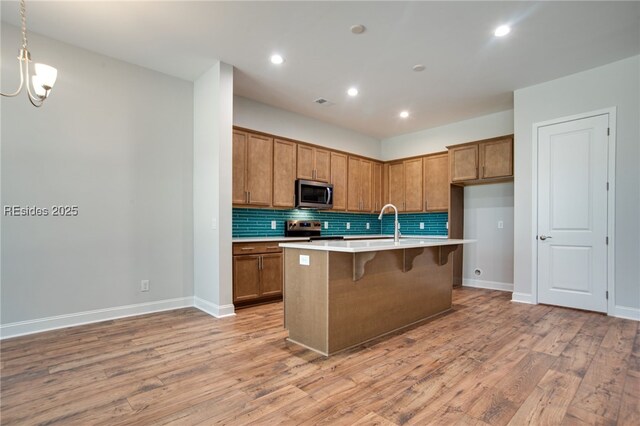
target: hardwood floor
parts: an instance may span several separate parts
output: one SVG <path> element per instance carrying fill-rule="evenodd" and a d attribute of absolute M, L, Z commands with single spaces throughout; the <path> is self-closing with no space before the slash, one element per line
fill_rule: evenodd
<path fill-rule="evenodd" d="M 454 311 L 401 333 L 397 333 L 327 358 L 284 341 L 282 303 L 240 310 L 235 318 L 215 319 L 193 308 L 112 321 L 6 340 L 1 343 L 1 424 L 163 425 L 168 424 L 314 424 L 395 425 L 403 424 L 514 425 L 640 424 L 640 334 L 637 322 L 613 318 L 598 314 L 546 306 L 510 303 L 510 294 L 478 289 L 454 290 Z"/>

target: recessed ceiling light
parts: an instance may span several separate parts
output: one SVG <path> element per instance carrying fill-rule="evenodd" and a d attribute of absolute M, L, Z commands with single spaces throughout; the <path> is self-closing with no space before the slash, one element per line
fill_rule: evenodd
<path fill-rule="evenodd" d="M 284 62 L 284 58 L 281 55 L 275 54 L 270 57 L 270 61 L 274 64 L 278 65 L 283 63 Z"/>
<path fill-rule="evenodd" d="M 358 89 L 354 87 L 350 87 L 347 92 L 349 96 L 354 97 L 358 95 Z"/>
<path fill-rule="evenodd" d="M 362 34 L 366 29 L 366 27 L 365 26 L 361 24 L 357 24 L 350 27 L 351 32 L 354 34 Z"/>
<path fill-rule="evenodd" d="M 409 112 L 407 111 L 404 111 L 400 112 L 399 116 L 402 118 L 408 118 L 409 116 Z"/>
<path fill-rule="evenodd" d="M 502 37 L 510 33 L 511 29 L 508 25 L 501 25 L 495 29 L 494 34 L 497 37 Z"/>
<path fill-rule="evenodd" d="M 413 71 L 418 72 L 424 71 L 426 67 L 422 64 L 417 64 L 412 67 Z"/>

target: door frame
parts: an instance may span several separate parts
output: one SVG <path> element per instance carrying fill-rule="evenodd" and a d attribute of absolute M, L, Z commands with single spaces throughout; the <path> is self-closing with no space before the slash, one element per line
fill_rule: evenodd
<path fill-rule="evenodd" d="M 615 177 L 616 135 L 616 120 L 617 106 L 609 108 L 533 123 L 532 128 L 532 145 L 531 160 L 532 171 L 531 175 L 533 184 L 532 193 L 532 233 L 531 237 L 532 257 L 532 269 L 531 273 L 532 283 L 532 304 L 538 304 L 538 242 L 535 237 L 538 233 L 538 163 L 539 141 L 539 129 L 546 126 L 608 114 L 610 131 L 608 140 L 607 177 L 609 188 L 607 195 L 607 234 L 609 238 L 607 248 L 607 283 L 606 288 L 608 292 L 607 307 L 607 315 L 612 315 L 615 311 L 615 210 Z"/>

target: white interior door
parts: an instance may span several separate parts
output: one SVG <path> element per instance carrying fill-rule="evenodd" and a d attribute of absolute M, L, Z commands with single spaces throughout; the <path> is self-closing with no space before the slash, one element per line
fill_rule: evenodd
<path fill-rule="evenodd" d="M 538 302 L 600 312 L 607 312 L 606 292 L 607 288 L 607 192 L 608 114 L 539 127 L 538 129 Z"/>

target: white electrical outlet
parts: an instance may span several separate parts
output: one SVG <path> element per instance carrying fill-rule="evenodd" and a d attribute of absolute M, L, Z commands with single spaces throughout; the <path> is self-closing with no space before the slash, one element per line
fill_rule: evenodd
<path fill-rule="evenodd" d="M 370 223 L 366 223 L 366 229 L 369 230 L 370 228 Z"/>
<path fill-rule="evenodd" d="M 422 231 L 424 228 L 424 223 L 422 222 L 420 222 L 420 226 L 419 226 Z"/>
<path fill-rule="evenodd" d="M 140 290 L 142 292 L 148 292 L 150 287 L 149 282 L 149 280 L 143 280 L 141 281 Z"/>
<path fill-rule="evenodd" d="M 498 221 L 497 225 L 498 229 L 503 229 L 504 227 L 503 221 Z"/>
<path fill-rule="evenodd" d="M 401 225 L 402 224 L 398 223 L 398 229 L 401 229 Z"/>
<path fill-rule="evenodd" d="M 324 229 L 328 229 L 329 225 L 329 223 L 330 222 L 326 221 L 324 223 Z"/>
<path fill-rule="evenodd" d="M 350 222 L 347 222 L 346 225 L 346 229 L 349 230 L 350 228 Z"/>
<path fill-rule="evenodd" d="M 446 228 L 448 231 L 449 227 L 449 224 L 447 220 L 446 224 Z"/>
<path fill-rule="evenodd" d="M 300 265 L 309 266 L 310 264 L 310 259 L 308 255 L 300 255 L 299 257 L 299 261 Z"/>
<path fill-rule="evenodd" d="M 215 218 L 212 218 L 212 229 L 215 230 L 217 229 L 217 218 L 213 217 Z"/>
<path fill-rule="evenodd" d="M 277 221 L 273 220 L 271 222 L 271 229 L 274 230 L 276 229 L 276 222 Z"/>

